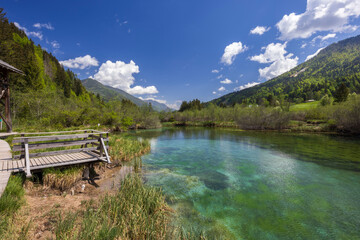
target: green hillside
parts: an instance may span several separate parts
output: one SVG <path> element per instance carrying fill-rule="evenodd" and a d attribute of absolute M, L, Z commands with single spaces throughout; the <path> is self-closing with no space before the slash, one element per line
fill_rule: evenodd
<path fill-rule="evenodd" d="M 87 79 L 82 80 L 82 82 L 84 86 L 87 90 L 96 94 L 99 94 L 105 101 L 116 100 L 129 100 L 138 106 L 141 106 L 145 104 L 151 103 L 152 106 L 154 110 L 159 111 L 167 111 L 171 110 L 164 104 L 155 101 L 149 100 L 142 100 L 133 96 L 122 90 L 117 88 L 112 88 L 114 87 L 104 85 L 101 83 L 93 79 L 89 78 Z"/>
<path fill-rule="evenodd" d="M 86 90 L 81 81 L 72 71 L 64 69 L 57 59 L 50 53 L 45 50 L 39 45 L 35 45 L 33 41 L 27 37 L 24 31 L 16 27 L 14 23 L 10 22 L 7 17 L 2 8 L 0 8 L 0 59 L 23 71 L 26 75 L 10 74 L 11 104 L 11 115 L 14 127 L 14 131 L 22 131 L 32 129 L 37 129 L 56 128 L 61 129 L 65 127 L 86 126 L 99 124 L 119 128 L 124 128 L 135 124 L 144 128 L 159 127 L 159 120 L 157 115 L 145 104 L 140 107 L 127 100 L 122 100 L 122 98 L 117 98 L 110 102 L 106 102 L 94 94 Z M 124 92 L 123 94 L 127 99 L 132 97 L 132 101 L 142 101 Z"/>
<path fill-rule="evenodd" d="M 353 92 L 360 93 L 360 35 L 330 45 L 324 49 L 315 57 L 299 65 L 293 69 L 271 80 L 253 87 L 236 92 L 230 93 L 219 98 L 212 100 L 213 103 L 220 105 L 220 104 L 231 105 L 235 103 L 261 103 L 266 100 L 280 98 L 299 103 L 311 99 L 318 100 L 325 95 L 333 96 L 338 86 L 343 83 Z"/>
<path fill-rule="evenodd" d="M 82 82 L 83 86 L 89 91 L 99 95 L 107 101 L 117 99 L 117 100 L 121 100 L 125 99 L 129 100 L 138 106 L 145 104 L 146 103 L 141 100 L 131 95 L 120 89 L 115 88 L 108 86 L 106 86 L 95 80 L 90 78 L 82 80 Z"/>

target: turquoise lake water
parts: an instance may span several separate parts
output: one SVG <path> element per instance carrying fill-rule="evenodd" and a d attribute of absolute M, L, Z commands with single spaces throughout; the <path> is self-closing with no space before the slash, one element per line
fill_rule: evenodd
<path fill-rule="evenodd" d="M 191 231 L 206 231 L 209 238 L 226 239 L 360 239 L 360 138 L 343 137 L 326 135 L 249 132 L 229 130 L 194 128 L 175 128 L 138 132 L 133 135 L 151 140 L 151 153 L 142 157 L 146 184 L 162 188 L 170 205 L 177 211 L 179 224 Z"/>

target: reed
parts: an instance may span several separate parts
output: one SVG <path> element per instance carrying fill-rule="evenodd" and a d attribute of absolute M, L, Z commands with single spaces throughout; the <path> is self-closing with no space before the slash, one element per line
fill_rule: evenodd
<path fill-rule="evenodd" d="M 109 142 L 109 153 L 111 157 L 112 161 L 113 164 L 117 164 L 118 165 L 123 161 L 130 161 L 137 157 L 139 157 L 149 152 L 150 152 L 150 144 L 148 140 L 141 140 L 123 137 L 121 136 L 115 135 L 110 137 Z"/>
<path fill-rule="evenodd" d="M 75 214 L 67 213 L 64 218 L 60 214 L 55 227 L 56 239 L 84 239 L 88 240 L 93 239 L 166 239 L 169 232 L 168 230 L 170 218 L 170 209 L 167 205 L 162 192 L 155 188 L 144 185 L 140 177 L 136 174 L 127 177 L 121 184 L 119 191 L 114 195 L 106 195 L 97 203 L 88 203 L 85 209 Z"/>
<path fill-rule="evenodd" d="M 64 191 L 69 189 L 75 185 L 76 183 L 82 179 L 82 175 L 83 169 L 82 167 L 70 167 L 72 168 L 67 168 L 62 170 L 58 169 L 51 168 L 49 169 L 45 169 L 43 173 L 43 185 L 50 188 L 57 189 L 61 191 Z"/>

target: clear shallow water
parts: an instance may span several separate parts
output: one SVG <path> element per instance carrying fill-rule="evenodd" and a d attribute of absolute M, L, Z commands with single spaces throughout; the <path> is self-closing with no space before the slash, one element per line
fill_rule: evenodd
<path fill-rule="evenodd" d="M 229 239 L 360 239 L 360 174 L 359 170 L 360 144 L 359 139 L 318 135 L 242 132 L 234 130 L 204 129 L 199 128 L 191 129 L 180 128 L 137 132 L 136 136 L 151 139 L 151 153 L 143 157 L 143 162 L 147 184 L 161 187 L 166 195 L 169 203 L 180 214 L 179 222 L 186 229 L 197 231 L 206 230 L 209 237 Z"/>

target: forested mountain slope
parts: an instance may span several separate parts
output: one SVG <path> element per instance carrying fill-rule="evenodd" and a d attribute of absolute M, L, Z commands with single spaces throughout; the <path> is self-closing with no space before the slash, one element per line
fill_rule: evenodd
<path fill-rule="evenodd" d="M 114 87 L 104 85 L 98 81 L 90 78 L 82 80 L 82 82 L 84 86 L 87 90 L 96 94 L 98 94 L 107 101 L 112 100 L 122 100 L 124 99 L 129 100 L 138 106 L 141 106 L 145 104 L 151 103 L 152 106 L 154 110 L 159 111 L 167 111 L 171 110 L 164 104 L 151 100 L 142 100 L 133 96 L 122 90 L 117 88 L 112 88 Z"/>
<path fill-rule="evenodd" d="M 360 35 L 355 37 L 349 38 L 330 45 L 321 51 L 318 55 L 287 72 L 271 80 L 253 87 L 236 92 L 230 93 L 219 98 L 212 100 L 213 103 L 231 105 L 235 103 L 240 103 L 244 102 L 251 103 L 260 103 L 265 100 L 271 95 L 277 98 L 284 98 L 294 102 L 301 102 L 312 99 L 318 100 L 327 93 L 330 96 L 334 95 L 336 89 L 341 83 L 345 83 L 351 92 L 360 92 Z"/>
<path fill-rule="evenodd" d="M 56 58 L 50 53 L 43 49 L 26 36 L 25 32 L 16 27 L 14 23 L 10 22 L 7 17 L 2 8 L 0 8 L 0 59 L 23 71 L 26 75 L 10 74 L 11 106 L 11 111 L 14 129 L 19 128 L 23 131 L 31 128 L 42 129 L 47 127 L 60 129 L 64 127 L 71 127 L 75 126 L 97 124 L 99 123 L 119 127 L 128 126 L 132 124 L 139 124 L 144 127 L 151 127 L 158 126 L 158 117 L 153 114 L 151 109 L 146 105 L 139 107 L 127 100 L 123 101 L 116 100 L 108 103 L 85 89 L 80 79 L 71 70 L 65 70 Z"/>

